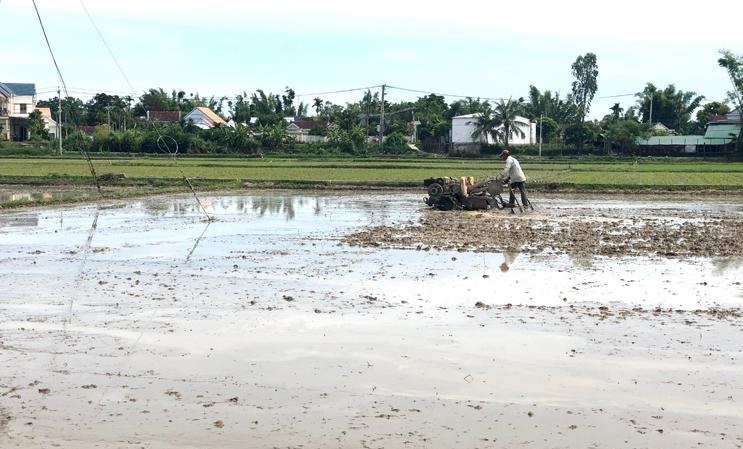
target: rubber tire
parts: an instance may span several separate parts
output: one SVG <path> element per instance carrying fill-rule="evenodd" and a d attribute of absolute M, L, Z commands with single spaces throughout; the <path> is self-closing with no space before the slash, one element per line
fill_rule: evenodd
<path fill-rule="evenodd" d="M 453 200 L 451 198 L 447 197 L 441 197 L 438 201 L 436 205 L 437 209 L 443 211 L 449 211 L 453 209 L 455 205 Z"/>

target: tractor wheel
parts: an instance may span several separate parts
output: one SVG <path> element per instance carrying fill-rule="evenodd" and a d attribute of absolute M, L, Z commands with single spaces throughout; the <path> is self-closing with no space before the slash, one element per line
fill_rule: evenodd
<path fill-rule="evenodd" d="M 436 205 L 436 207 L 440 210 L 445 211 L 449 211 L 453 209 L 455 205 L 452 199 L 448 197 L 441 197 L 438 201 Z"/>
<path fill-rule="evenodd" d="M 437 183 L 433 183 L 428 186 L 428 195 L 435 198 L 441 196 L 443 193 L 443 188 L 441 184 Z"/>

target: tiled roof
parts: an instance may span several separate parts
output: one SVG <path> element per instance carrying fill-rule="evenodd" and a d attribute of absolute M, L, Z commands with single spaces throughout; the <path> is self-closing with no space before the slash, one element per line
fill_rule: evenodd
<path fill-rule="evenodd" d="M 36 107 L 35 109 L 39 111 L 44 118 L 50 119 L 52 118 L 51 111 L 49 107 Z"/>
<path fill-rule="evenodd" d="M 291 122 L 301 129 L 305 129 L 309 130 L 317 126 L 324 128 L 328 126 L 328 122 L 326 121 L 299 120 L 294 120 L 296 121 Z"/>
<path fill-rule="evenodd" d="M 201 112 L 214 123 L 223 125 L 227 125 L 227 123 L 222 118 L 209 108 L 207 107 L 196 107 L 195 109 L 199 110 Z"/>
<path fill-rule="evenodd" d="M 165 122 L 178 122 L 180 119 L 180 111 L 148 111 L 148 116 L 150 121 Z"/>

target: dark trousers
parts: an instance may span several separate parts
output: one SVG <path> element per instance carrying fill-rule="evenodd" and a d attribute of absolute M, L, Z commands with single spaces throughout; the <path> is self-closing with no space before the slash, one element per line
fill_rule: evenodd
<path fill-rule="evenodd" d="M 511 188 L 509 198 L 509 203 L 514 205 L 515 201 L 514 190 L 517 189 L 520 191 L 522 206 L 525 207 L 528 205 L 528 200 L 526 194 L 525 182 L 514 182 L 510 184 Z"/>

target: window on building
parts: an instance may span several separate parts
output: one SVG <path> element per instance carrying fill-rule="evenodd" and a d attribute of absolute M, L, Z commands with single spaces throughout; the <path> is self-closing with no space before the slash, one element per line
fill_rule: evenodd
<path fill-rule="evenodd" d="M 24 114 L 27 113 L 27 104 L 20 104 L 20 113 Z"/>

